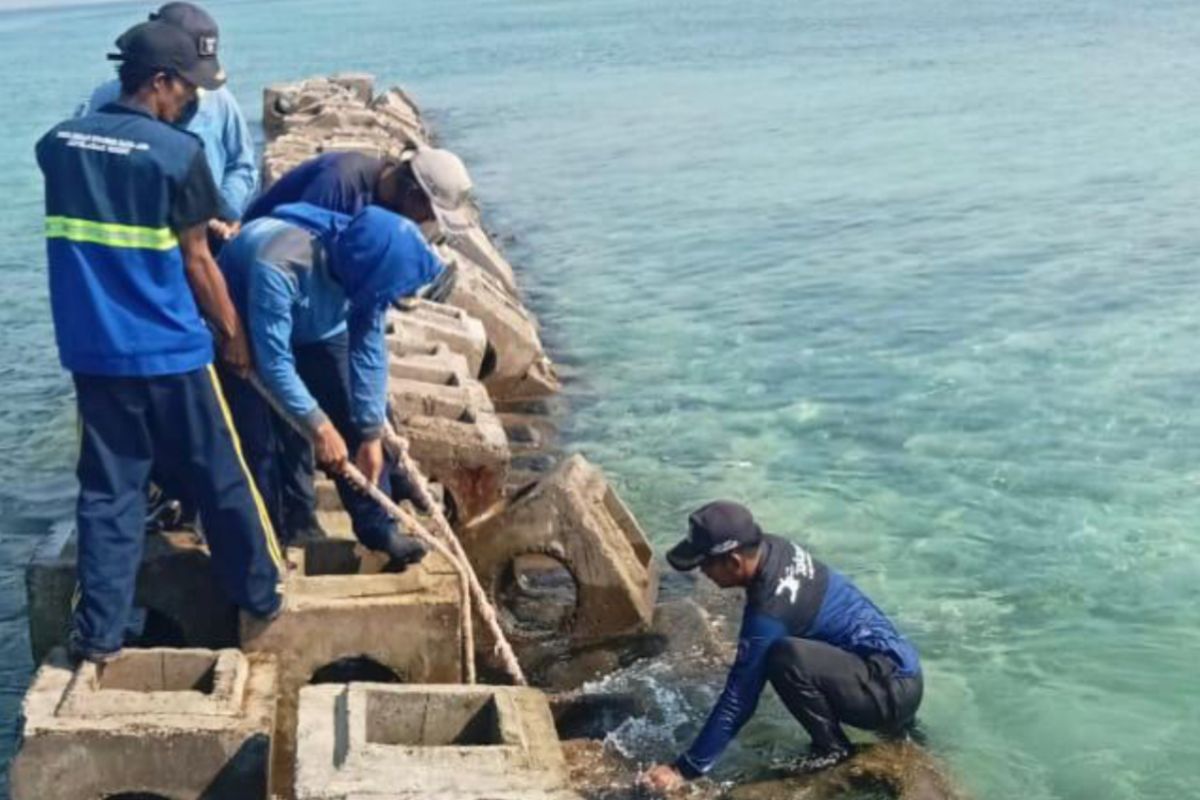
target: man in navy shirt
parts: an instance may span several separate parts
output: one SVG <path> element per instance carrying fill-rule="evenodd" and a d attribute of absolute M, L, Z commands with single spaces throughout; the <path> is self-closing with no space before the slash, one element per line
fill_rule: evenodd
<path fill-rule="evenodd" d="M 888 734 L 900 734 L 912 725 L 924 688 L 917 652 L 884 614 L 845 577 L 788 540 L 763 533 L 748 509 L 734 502 L 716 501 L 690 515 L 688 536 L 667 554 L 668 561 L 679 571 L 699 568 L 721 588 L 743 587 L 747 594 L 735 661 L 719 700 L 693 745 L 672 764 L 653 767 L 643 779 L 654 789 L 670 790 L 709 771 L 730 741 L 753 714 L 766 681 L 771 683 L 782 701 L 811 737 L 811 752 L 796 765 L 802 772 L 828 768 L 847 758 L 853 751 L 841 724 Z"/>
<path fill-rule="evenodd" d="M 373 203 L 401 215 L 420 225 L 436 220 L 445 229 L 454 231 L 469 227 L 472 223 L 468 198 L 472 185 L 465 167 L 457 156 L 447 150 L 423 146 L 407 152 L 401 159 L 382 159 L 355 152 L 328 153 L 306 161 L 285 174 L 249 206 L 245 215 L 245 222 L 270 214 L 276 208 L 290 203 L 303 202 L 351 216 Z"/>
<path fill-rule="evenodd" d="M 235 371 L 246 372 L 250 363 L 247 337 L 207 244 L 207 222 L 216 215 L 219 197 L 198 138 L 170 125 L 195 98 L 197 87 L 216 89 L 223 82 L 215 54 L 175 25 L 155 20 L 131 28 L 117 40 L 122 90 L 119 101 L 53 127 L 37 144 L 37 161 L 45 177 L 46 233 L 51 306 L 61 363 L 73 376 L 81 425 L 77 509 L 79 601 L 68 643 L 75 657 L 105 662 L 121 649 L 133 608 L 135 582 L 141 558 L 147 482 L 153 468 L 192 488 L 200 511 L 216 577 L 239 606 L 260 617 L 278 613 L 280 554 L 264 504 L 249 476 L 212 363 L 214 329 L 223 358 Z"/>

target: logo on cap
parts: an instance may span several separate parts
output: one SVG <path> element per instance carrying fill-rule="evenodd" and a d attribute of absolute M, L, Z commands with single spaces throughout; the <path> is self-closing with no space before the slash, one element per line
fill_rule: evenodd
<path fill-rule="evenodd" d="M 198 52 L 201 57 L 214 57 L 217 52 L 217 36 L 200 36 L 198 39 Z"/>
<path fill-rule="evenodd" d="M 734 539 L 729 539 L 712 546 L 709 550 L 709 556 L 722 555 L 731 552 L 739 547 L 739 542 Z"/>

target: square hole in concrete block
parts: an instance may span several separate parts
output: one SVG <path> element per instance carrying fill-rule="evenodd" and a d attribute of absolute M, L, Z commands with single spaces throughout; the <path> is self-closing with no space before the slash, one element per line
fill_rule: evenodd
<path fill-rule="evenodd" d="M 386 565 L 387 559 L 384 554 L 371 552 L 361 547 L 354 540 L 323 539 L 310 541 L 305 544 L 304 559 L 304 572 L 305 576 L 365 575 L 381 573 Z"/>
<path fill-rule="evenodd" d="M 489 693 L 448 694 L 402 694 L 370 691 L 367 696 L 365 717 L 367 741 L 374 744 L 423 747 L 452 746 L 494 746 L 506 744 L 501 735 L 499 712 L 495 697 Z"/>
<path fill-rule="evenodd" d="M 131 650 L 124 653 L 117 659 L 101 666 L 98 671 L 98 687 L 101 691 L 114 690 L 141 692 L 188 692 L 195 691 L 212 695 L 218 658 L 216 653 L 168 652 L 151 652 L 141 653 Z"/>

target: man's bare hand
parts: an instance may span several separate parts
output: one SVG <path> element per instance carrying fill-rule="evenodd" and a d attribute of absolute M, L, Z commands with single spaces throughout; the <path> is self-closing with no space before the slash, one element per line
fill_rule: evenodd
<path fill-rule="evenodd" d="M 240 230 L 240 222 L 236 221 L 229 222 L 214 218 L 208 222 L 208 228 L 212 232 L 219 238 L 226 241 L 231 239 L 237 235 Z"/>
<path fill-rule="evenodd" d="M 246 378 L 251 370 L 252 362 L 248 337 L 239 323 L 236 328 L 233 335 L 221 339 L 219 346 L 221 358 L 232 371 L 241 378 Z"/>
<path fill-rule="evenodd" d="M 325 421 L 321 426 L 317 428 L 314 440 L 314 448 L 317 463 L 327 472 L 331 474 L 337 474 L 341 473 L 348 459 L 348 449 L 342 437 L 329 421 Z"/>
<path fill-rule="evenodd" d="M 641 775 L 639 781 L 642 786 L 657 792 L 672 792 L 684 785 L 685 780 L 675 767 L 667 764 L 660 764 L 653 767 Z"/>
<path fill-rule="evenodd" d="M 365 441 L 360 444 L 355 458 L 356 466 L 366 477 L 370 483 L 377 484 L 382 473 L 384 465 L 384 456 L 381 438 L 369 441 Z"/>

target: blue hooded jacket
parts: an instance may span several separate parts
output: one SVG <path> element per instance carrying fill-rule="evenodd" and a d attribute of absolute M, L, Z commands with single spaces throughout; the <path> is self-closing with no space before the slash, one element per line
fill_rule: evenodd
<path fill-rule="evenodd" d="M 384 330 L 386 311 L 391 301 L 410 295 L 437 276 L 443 267 L 415 224 L 400 215 L 372 205 L 352 217 L 302 202 L 278 207 L 270 216 L 253 221 L 221 252 L 220 263 L 251 340 L 256 370 L 274 395 L 290 413 L 316 428 L 327 419 L 297 374 L 291 346 L 320 342 L 348 331 L 349 345 L 352 420 L 366 439 L 379 437 L 386 416 L 387 357 Z"/>

